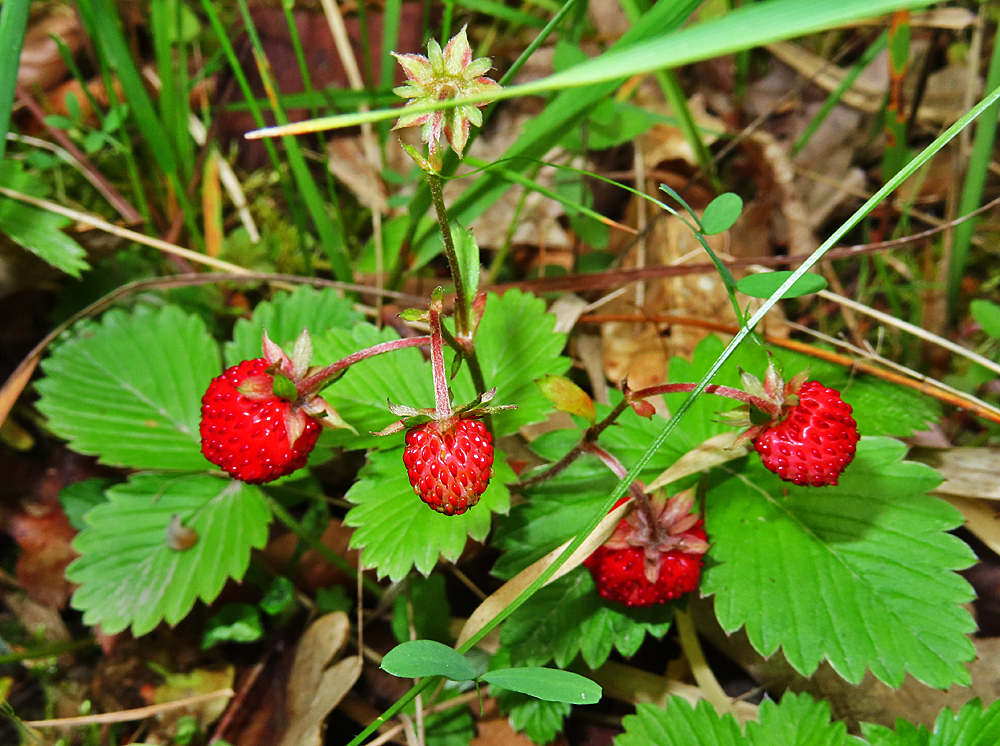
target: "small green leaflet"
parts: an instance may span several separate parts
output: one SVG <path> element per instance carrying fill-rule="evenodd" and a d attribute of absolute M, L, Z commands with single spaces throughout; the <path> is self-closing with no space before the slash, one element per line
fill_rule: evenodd
<path fill-rule="evenodd" d="M 232 341 L 225 345 L 225 357 L 227 365 L 232 366 L 243 360 L 262 357 L 262 332 L 266 329 L 271 340 L 290 353 L 295 341 L 303 329 L 308 329 L 313 337 L 322 335 L 333 328 L 342 334 L 344 329 L 349 329 L 363 318 L 361 314 L 354 310 L 351 302 L 339 296 L 336 291 L 326 288 L 318 290 L 307 286 L 301 286 L 292 293 L 279 293 L 270 301 L 259 303 L 250 320 L 240 319 L 234 327 Z"/>
<path fill-rule="evenodd" d="M 543 746 L 551 742 L 563 731 L 565 720 L 569 715 L 573 707 L 567 703 L 542 700 L 519 693 L 501 689 L 495 693 L 499 711 L 508 716 L 511 727 L 518 732 L 523 732 L 535 743 Z"/>
<path fill-rule="evenodd" d="M 551 660 L 564 669 L 580 654 L 590 669 L 600 668 L 615 647 L 626 659 L 636 653 L 648 633 L 659 639 L 668 631 L 672 617 L 672 606 L 660 605 L 643 609 L 632 609 L 600 599 L 590 574 L 585 568 L 578 568 L 541 589 L 510 616 L 501 629 L 501 643 L 509 649 L 512 665 L 546 665 Z"/>
<path fill-rule="evenodd" d="M 974 319 L 981 327 L 984 333 L 993 338 L 1000 340 L 1000 306 L 987 300 L 978 299 L 971 302 L 970 309 L 971 313 Z"/>
<path fill-rule="evenodd" d="M 447 645 L 431 640 L 414 640 L 400 644 L 388 652 L 383 658 L 380 668 L 395 676 L 406 678 L 421 678 L 429 676 L 442 676 L 455 681 L 468 681 L 476 678 L 476 670 L 462 654 Z"/>
<path fill-rule="evenodd" d="M 578 705 L 586 705 L 595 704 L 601 700 L 602 688 L 591 680 L 572 672 L 556 669 L 537 667 L 522 667 L 493 670 L 484 674 L 480 679 L 497 687 L 525 694 L 542 700 L 563 702 Z"/>
<path fill-rule="evenodd" d="M 425 575 L 429 575 L 439 560 L 454 561 L 458 559 L 469 537 L 477 541 L 484 540 L 490 530 L 492 513 L 508 511 L 510 496 L 505 484 L 517 479 L 500 450 L 495 451 L 494 474 L 479 503 L 460 516 L 448 516 L 435 512 L 421 501 L 410 485 L 402 459 L 402 448 L 386 451 L 371 451 L 358 479 L 345 496 L 353 505 L 345 519 L 346 525 L 356 528 L 351 540 L 351 547 L 362 550 L 361 565 L 366 568 L 375 569 L 380 577 L 389 577 L 393 582 L 403 579 L 413 568 Z"/>
<path fill-rule="evenodd" d="M 975 653 L 967 636 L 976 625 L 962 605 L 974 598 L 969 584 L 953 571 L 971 566 L 976 558 L 965 543 L 946 532 L 962 524 L 961 514 L 946 502 L 924 494 L 940 482 L 940 476 L 928 466 L 902 460 L 907 446 L 886 438 L 862 438 L 855 458 L 835 487 L 797 487 L 781 481 L 751 457 L 740 474 L 718 469 L 706 495 L 705 518 L 711 547 L 700 587 L 703 595 L 715 595 L 715 610 L 721 626 L 730 633 L 745 625 L 751 645 L 766 658 L 781 648 L 790 665 L 807 677 L 826 659 L 840 676 L 853 683 L 860 682 L 867 669 L 889 686 L 899 687 L 906 673 L 933 687 L 946 688 L 953 683 L 968 684 L 969 677 L 964 665 Z"/>
<path fill-rule="evenodd" d="M 743 202 L 741 198 L 734 193 L 723 193 L 711 201 L 704 211 L 700 221 L 703 232 L 707 235 L 719 234 L 731 228 L 742 212 Z"/>
<path fill-rule="evenodd" d="M 862 746 L 863 740 L 848 735 L 844 722 L 832 722 L 829 703 L 815 701 L 805 694 L 786 693 L 779 704 L 767 699 L 760 705 L 759 722 L 747 722 L 745 736 L 732 714 L 719 715 L 708 701 L 702 700 L 693 706 L 683 698 L 675 696 L 669 698 L 664 709 L 648 703 L 640 703 L 635 714 L 623 718 L 624 733 L 615 738 L 615 746 L 687 746 L 710 743 L 715 746 Z"/>
<path fill-rule="evenodd" d="M 242 603 L 230 603 L 222 606 L 206 623 L 201 646 L 201 650 L 206 650 L 218 644 L 227 642 L 246 643 L 255 642 L 263 637 L 264 631 L 258 608 L 250 604 Z"/>
<path fill-rule="evenodd" d="M 262 492 L 255 486 L 205 475 L 180 477 L 162 474 L 135 474 L 128 483 L 108 489 L 108 501 L 90 510 L 85 516 L 86 526 L 77 536 L 72 547 L 82 555 L 67 568 L 67 578 L 80 585 L 72 598 L 72 606 L 84 612 L 84 624 L 99 625 L 110 635 L 131 626 L 135 636 L 149 632 L 162 621 L 175 625 L 189 613 L 198 599 L 208 603 L 216 598 L 228 578 L 241 579 L 249 566 L 251 548 L 262 548 L 267 540 L 270 517 Z M 167 545 L 167 529 L 175 516 L 198 537 L 192 547 L 180 551 Z"/>
<path fill-rule="evenodd" d="M 204 470 L 211 467 L 200 451 L 199 421 L 200 401 L 211 379 L 221 372 L 217 345 L 207 332 L 201 319 L 171 305 L 154 310 L 144 305 L 131 314 L 118 310 L 109 311 L 98 325 L 87 323 L 76 326 L 71 337 L 64 342 L 41 365 L 46 377 L 36 385 L 41 395 L 38 408 L 48 419 L 49 427 L 80 453 L 98 456 L 102 463 L 138 469 Z"/>
<path fill-rule="evenodd" d="M 745 295 L 756 298 L 769 298 L 793 273 L 789 271 L 784 270 L 764 273 L 752 274 L 742 278 L 736 284 L 736 289 Z M 805 273 L 780 297 L 785 298 L 793 298 L 817 292 L 826 288 L 828 283 L 822 276 L 812 273 Z"/>
<path fill-rule="evenodd" d="M 471 231 L 456 224 L 451 231 L 459 266 L 459 271 L 462 278 L 466 297 L 470 304 L 478 291 L 479 279 L 481 267 L 480 262 L 480 250 Z"/>

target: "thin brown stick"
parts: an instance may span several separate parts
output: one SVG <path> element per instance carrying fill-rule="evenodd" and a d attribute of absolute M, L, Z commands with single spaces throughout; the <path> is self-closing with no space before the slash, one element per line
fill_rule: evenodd
<path fill-rule="evenodd" d="M 175 701 L 128 710 L 84 716 L 34 721 L 23 721 L 24 725 L 36 728 L 47 727 L 70 727 L 86 725 L 126 722 L 145 719 L 169 711 L 199 704 L 224 697 L 232 697 L 235 693 L 230 687 L 213 692 L 180 699 Z"/>

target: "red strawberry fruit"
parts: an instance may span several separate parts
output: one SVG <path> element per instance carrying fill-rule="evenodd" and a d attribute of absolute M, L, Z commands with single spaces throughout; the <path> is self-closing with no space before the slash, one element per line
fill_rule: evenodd
<path fill-rule="evenodd" d="M 208 460 L 241 481 L 256 484 L 272 481 L 302 468 L 315 445 L 322 427 L 349 427 L 325 401 L 316 395 L 317 379 L 308 363 L 313 350 L 307 332 L 302 332 L 291 358 L 264 335 L 264 357 L 245 361 L 229 368 L 211 382 L 202 400 L 200 431 L 203 453 Z"/>
<path fill-rule="evenodd" d="M 290 401 L 273 393 L 273 376 L 266 372 L 270 364 L 261 358 L 241 362 L 213 380 L 202 400 L 202 416 L 200 430 L 202 441 L 202 451 L 208 460 L 230 473 L 234 478 L 253 484 L 269 482 L 303 467 L 319 436 L 321 427 L 317 419 L 302 414 L 300 425 L 292 425 L 301 431 L 297 438 L 290 438 L 287 421 L 293 418 Z M 261 379 L 270 379 L 272 390 L 259 393 L 244 388 L 250 395 L 243 393 L 240 388 L 249 378 L 256 383 Z"/>
<path fill-rule="evenodd" d="M 687 490 L 664 502 L 646 498 L 647 506 L 641 506 L 620 522 L 612 536 L 582 563 L 591 573 L 600 597 L 632 607 L 644 607 L 671 601 L 697 588 L 703 556 L 708 547 L 702 519 L 690 512 L 694 499 L 694 490 Z"/>
<path fill-rule="evenodd" d="M 433 509 L 446 515 L 458 515 L 477 504 L 491 477 L 494 454 L 491 435 L 479 419 L 458 416 L 453 423 L 432 420 L 409 430 L 406 435 L 403 459 L 410 482 L 418 496 Z"/>
<path fill-rule="evenodd" d="M 767 427 L 751 440 L 764 466 L 784 480 L 800 485 L 822 486 L 838 484 L 838 478 L 854 457 L 859 436 L 851 406 L 844 402 L 837 391 L 826 387 L 815 381 L 806 381 L 797 392 L 797 403 L 790 407 L 780 421 Z"/>

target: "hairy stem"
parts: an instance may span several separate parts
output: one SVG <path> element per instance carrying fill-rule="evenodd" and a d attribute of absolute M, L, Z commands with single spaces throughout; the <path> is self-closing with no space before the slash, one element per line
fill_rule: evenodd
<path fill-rule="evenodd" d="M 442 306 L 441 293 L 440 289 L 436 289 L 432 297 L 429 310 L 429 318 L 431 330 L 431 360 L 435 399 L 436 417 L 440 421 L 450 418 L 453 414 L 449 397 L 447 375 L 444 362 L 442 332 L 440 317 Z"/>
<path fill-rule="evenodd" d="M 722 385 L 710 384 L 704 388 L 704 392 L 732 399 L 749 404 L 775 417 L 780 415 L 780 406 L 750 394 L 742 390 Z M 695 390 L 696 383 L 674 383 L 648 387 L 628 394 L 629 398 L 633 400 L 646 398 L 657 395 L 684 392 L 689 393 Z"/>
<path fill-rule="evenodd" d="M 435 209 L 450 270 L 455 288 L 456 298 L 454 308 L 456 334 L 461 341 L 467 339 L 470 333 L 468 311 L 471 299 L 468 298 L 451 231 L 451 227 L 443 194 L 442 179 L 437 173 L 426 173 L 426 177 Z"/>
<path fill-rule="evenodd" d="M 304 392 L 317 391 L 334 375 L 356 363 L 377 355 L 405 348 L 422 346 L 431 344 L 431 336 L 419 336 L 388 341 L 356 352 L 336 362 L 317 371 L 302 381 L 299 388 Z"/>

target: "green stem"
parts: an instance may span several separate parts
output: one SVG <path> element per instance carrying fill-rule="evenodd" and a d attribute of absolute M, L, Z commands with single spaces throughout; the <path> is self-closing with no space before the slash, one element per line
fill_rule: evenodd
<path fill-rule="evenodd" d="M 347 574 L 356 581 L 359 574 L 358 570 L 307 531 L 280 503 L 272 497 L 268 496 L 267 500 L 270 508 L 276 517 L 300 539 L 316 552 Z M 366 590 L 379 599 L 383 594 L 382 588 L 376 583 L 361 573 L 361 580 Z"/>
<path fill-rule="evenodd" d="M 470 332 L 469 325 L 468 311 L 471 299 L 467 297 L 466 290 L 452 235 L 447 209 L 443 194 L 443 181 L 438 173 L 427 173 L 426 178 L 435 209 L 450 270 L 455 288 L 456 297 L 454 311 L 456 326 L 456 336 L 463 342 L 467 340 Z"/>

